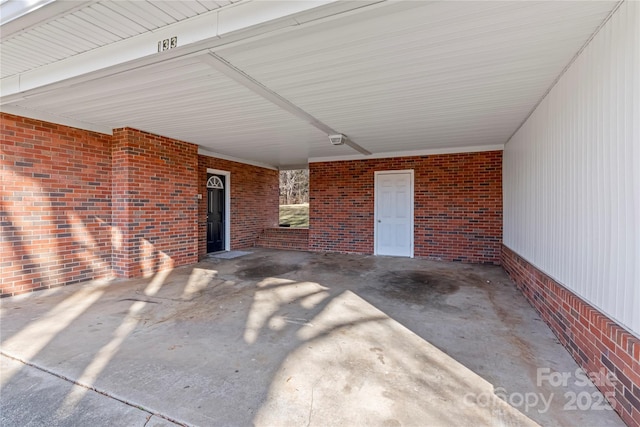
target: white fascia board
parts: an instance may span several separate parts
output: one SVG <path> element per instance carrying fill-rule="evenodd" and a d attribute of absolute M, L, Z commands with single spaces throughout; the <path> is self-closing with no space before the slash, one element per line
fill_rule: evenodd
<path fill-rule="evenodd" d="M 238 163 L 250 165 L 273 170 L 279 170 L 275 166 L 264 163 L 239 158 L 232 156 L 221 154 L 207 149 L 202 147 L 198 147 L 198 154 L 219 159 L 231 161 Z"/>
<path fill-rule="evenodd" d="M 68 14 L 97 2 L 98 0 L 79 1 L 81 0 L 71 1 L 41 0 L 31 1 L 23 1 L 6 1 L 0 5 L 0 12 L 2 16 L 0 19 L 0 36 L 4 40 L 17 35 L 34 27 L 56 19 L 61 16 Z M 22 10 L 20 10 L 20 3 L 22 3 Z"/>
<path fill-rule="evenodd" d="M 15 102 L 23 98 L 21 92 L 32 91 L 41 88 L 45 91 L 57 87 L 56 83 L 64 81 L 103 70 L 105 74 L 97 74 L 86 78 L 89 80 L 186 55 L 237 40 L 233 35 L 239 35 L 243 38 L 272 31 L 283 27 L 299 25 L 297 21 L 287 18 L 338 1 L 336 0 L 318 0 L 312 1 L 257 2 L 242 2 L 229 7 L 211 11 L 167 26 L 98 48 L 16 75 L 0 79 L 0 104 Z M 158 41 L 177 36 L 178 47 L 164 52 L 157 52 Z M 75 78 L 74 83 L 82 81 Z M 327 9 L 327 14 L 333 13 Z"/>
<path fill-rule="evenodd" d="M 262 1 L 243 3 L 237 3 L 234 7 L 224 8 L 219 11 L 218 34 L 219 36 L 241 30 L 303 12 L 307 11 L 332 3 L 337 0 L 306 0 L 304 1 L 281 1 L 277 2 L 267 1 Z"/>
<path fill-rule="evenodd" d="M 504 144 L 497 144 L 493 145 L 472 146 L 460 147 L 445 147 L 419 150 L 407 151 L 387 152 L 375 153 L 371 155 L 347 155 L 335 156 L 315 157 L 309 158 L 309 163 L 330 162 L 339 161 L 366 160 L 405 157 L 409 157 L 433 155 L 447 154 L 468 153 L 490 151 L 502 151 L 504 148 Z"/>
<path fill-rule="evenodd" d="M 0 112 L 29 118 L 67 126 L 105 134 L 112 135 L 113 133 L 111 128 L 107 126 L 77 120 L 42 111 L 36 111 L 17 106 L 9 105 L 2 105 L 0 108 Z"/>
<path fill-rule="evenodd" d="M 38 0 L 32 1 L 19 0 L 7 1 L 6 0 L 0 3 L 0 25 L 4 25 L 29 13 L 50 3 L 55 0 Z"/>
<path fill-rule="evenodd" d="M 4 25 L 10 22 L 28 14 L 50 3 L 55 0 L 31 0 L 33 1 L 18 0 L 8 1 L 6 0 L 0 3 L 0 25 Z"/>

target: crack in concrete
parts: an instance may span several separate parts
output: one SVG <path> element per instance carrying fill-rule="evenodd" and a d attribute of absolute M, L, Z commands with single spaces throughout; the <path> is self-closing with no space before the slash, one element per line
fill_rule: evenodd
<path fill-rule="evenodd" d="M 160 302 L 149 300 L 151 299 L 128 298 L 124 298 L 117 301 L 126 301 L 143 302 L 147 303 L 160 304 Z"/>
<path fill-rule="evenodd" d="M 311 399 L 309 408 L 309 412 L 307 426 L 308 427 L 311 425 L 312 414 L 314 398 L 314 386 L 311 390 Z"/>
<path fill-rule="evenodd" d="M 147 413 L 149 414 L 149 416 L 143 427 L 145 427 L 153 416 L 157 416 L 179 426 L 188 427 L 188 424 L 174 419 L 168 416 L 158 412 L 154 412 L 134 403 L 112 395 L 107 392 L 92 386 L 87 385 L 74 380 L 66 376 L 56 372 L 33 363 L 11 355 L 0 349 L 0 355 L 23 364 L 24 365 L 29 366 L 40 371 L 56 377 L 70 383 L 95 392 L 110 399 L 114 400 Z"/>
<path fill-rule="evenodd" d="M 308 418 L 307 427 L 310 427 L 312 418 L 314 399 L 314 392 L 315 388 L 325 375 L 321 375 L 315 382 L 312 386 L 311 391 L 311 398 L 309 408 L 309 413 Z"/>

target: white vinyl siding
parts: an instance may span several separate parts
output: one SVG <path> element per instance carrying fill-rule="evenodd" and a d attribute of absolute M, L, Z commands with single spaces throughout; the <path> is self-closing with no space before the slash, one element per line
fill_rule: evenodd
<path fill-rule="evenodd" d="M 505 146 L 503 171 L 504 199 L 504 244 L 541 270 L 640 337 L 640 3 L 626 1 L 593 39 L 520 129 Z"/>

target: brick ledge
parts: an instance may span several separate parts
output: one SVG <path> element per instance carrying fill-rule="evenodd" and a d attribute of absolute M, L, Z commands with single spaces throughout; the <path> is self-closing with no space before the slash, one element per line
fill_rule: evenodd
<path fill-rule="evenodd" d="M 614 374 L 618 380 L 612 385 L 602 384 L 597 386 L 628 426 L 640 426 L 640 340 L 624 328 L 541 271 L 506 246 L 502 245 L 502 265 L 532 306 L 538 311 L 543 319 L 582 369 L 588 372 L 598 372 L 603 369 L 608 373 Z"/>

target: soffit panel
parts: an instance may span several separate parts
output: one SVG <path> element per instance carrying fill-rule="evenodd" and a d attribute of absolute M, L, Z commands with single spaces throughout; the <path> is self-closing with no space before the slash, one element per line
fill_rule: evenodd
<path fill-rule="evenodd" d="M 182 1 L 156 1 L 147 0 L 125 1 L 102 0 L 86 6 L 67 14 L 10 36 L 0 42 L 0 49 L 6 53 L 2 55 L 2 68 L 0 76 L 4 77 L 27 71 L 69 57 L 166 26 L 219 8 L 237 1 L 198 1 L 194 0 Z M 28 52 L 28 55 L 19 55 L 19 52 Z"/>
<path fill-rule="evenodd" d="M 215 53 L 310 114 L 376 154 L 396 152 L 503 144 L 544 94 L 548 87 L 616 4 L 612 2 L 400 2 L 351 13 L 234 46 L 215 48 Z M 303 164 L 311 157 L 342 156 L 356 154 L 349 146 L 332 146 L 323 133 L 228 78 L 194 56 L 164 62 L 61 88 L 24 95 L 15 105 L 29 110 L 55 113 L 61 117 L 115 128 L 128 126 L 201 145 L 214 152 L 273 165 Z M 32 38 L 54 34 L 48 43 L 63 43 L 67 28 L 75 31 L 75 42 L 64 46 L 74 52 L 124 37 L 110 30 L 96 31 L 93 37 L 86 37 L 90 27 L 78 15 L 93 13 L 93 9 L 85 8 L 23 33 L 33 54 L 23 58 L 13 54 L 15 68 L 36 66 L 40 54 L 50 59 L 59 52 L 54 49 L 38 50 Z M 177 6 L 154 2 L 154 12 L 119 32 L 143 31 L 202 9 L 194 4 Z M 119 2 L 111 9 L 113 13 L 143 14 L 148 2 Z M 209 11 L 223 2 L 198 2 Z M 104 1 L 91 5 L 105 15 Z M 1 46 L 15 53 L 17 46 Z"/>
<path fill-rule="evenodd" d="M 229 79 L 195 57 L 161 64 L 60 90 L 53 91 L 44 96 L 36 96 L 20 102 L 21 107 L 37 111 L 56 111 L 57 115 L 91 123 L 99 123 L 114 128 L 127 126 L 169 137 L 191 142 L 218 153 L 274 165 L 289 164 L 304 164 L 309 157 L 352 154 L 350 147 L 332 147 L 325 135 L 305 122 L 276 107 L 271 103 Z"/>
<path fill-rule="evenodd" d="M 317 118 L 351 137 L 354 141 L 373 152 L 423 149 L 441 146 L 503 144 L 614 6 L 613 2 L 438 2 L 362 20 L 358 15 L 290 34 L 267 38 L 251 45 L 218 50 L 217 54 Z"/>

